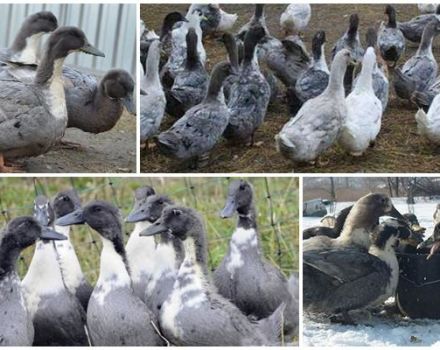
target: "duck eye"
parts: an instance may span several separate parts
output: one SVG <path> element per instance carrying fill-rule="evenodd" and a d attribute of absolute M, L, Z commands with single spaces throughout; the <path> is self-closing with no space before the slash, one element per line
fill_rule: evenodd
<path fill-rule="evenodd" d="M 239 189 L 242 190 L 246 189 L 245 188 L 245 185 L 243 184 L 241 185 L 240 185 Z"/>
<path fill-rule="evenodd" d="M 69 201 L 69 198 L 65 196 L 63 197 L 63 201 Z"/>
<path fill-rule="evenodd" d="M 163 204 L 163 200 L 161 200 L 158 202 L 161 206 Z"/>
<path fill-rule="evenodd" d="M 173 210 L 173 214 L 176 216 L 179 216 L 183 213 L 179 210 Z"/>

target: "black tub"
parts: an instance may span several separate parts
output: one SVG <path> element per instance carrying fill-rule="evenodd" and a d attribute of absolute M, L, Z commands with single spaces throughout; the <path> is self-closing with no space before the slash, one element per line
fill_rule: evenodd
<path fill-rule="evenodd" d="M 412 318 L 423 318 L 440 319 L 440 304 L 439 300 L 440 294 L 440 254 L 436 254 L 426 261 L 427 254 L 417 254 L 399 253 L 397 256 L 399 262 L 400 272 L 396 298 L 397 305 L 403 314 Z"/>

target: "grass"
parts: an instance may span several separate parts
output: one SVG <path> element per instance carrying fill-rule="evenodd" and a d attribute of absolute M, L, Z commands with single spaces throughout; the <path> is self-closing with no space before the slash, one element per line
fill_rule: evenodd
<path fill-rule="evenodd" d="M 209 264 L 211 269 L 215 268 L 220 262 L 226 251 L 229 239 L 235 226 L 235 219 L 221 219 L 218 214 L 224 204 L 228 186 L 229 178 L 37 178 L 1 178 L 0 183 L 0 227 L 14 217 L 32 214 L 33 200 L 37 191 L 51 198 L 59 191 L 73 187 L 77 190 L 83 203 L 96 199 L 106 200 L 118 205 L 124 218 L 131 210 L 134 189 L 143 185 L 152 185 L 158 193 L 165 193 L 178 203 L 195 208 L 203 214 L 207 231 L 209 247 Z M 255 187 L 259 229 L 265 257 L 281 269 L 287 276 L 298 268 L 298 178 L 252 178 L 248 179 Z M 86 225 L 74 227 L 71 237 L 84 272 L 90 282 L 95 283 L 99 274 L 100 239 L 96 233 Z M 22 253 L 18 268 L 20 275 L 24 275 L 33 255 L 33 246 Z M 124 224 L 124 231 L 127 239 L 133 227 L 133 224 Z M 271 216 L 274 220 L 274 226 L 271 225 Z M 271 201 L 273 206 L 273 211 L 270 210 Z"/>
<path fill-rule="evenodd" d="M 211 163 L 207 166 L 197 170 L 197 172 L 247 172 L 251 173 L 278 172 L 304 172 L 308 173 L 321 172 L 337 173 L 366 172 L 414 172 L 431 173 L 440 168 L 440 148 L 428 143 L 424 138 L 418 135 L 414 116 L 416 111 L 416 107 L 397 98 L 392 87 L 393 70 L 390 70 L 390 102 L 382 120 L 382 128 L 374 148 L 368 150 L 365 156 L 358 158 L 350 157 L 339 146 L 334 146 L 322 155 L 320 164 L 295 167 L 277 152 L 274 145 L 274 137 L 289 119 L 283 94 L 279 96 L 277 103 L 270 106 L 264 123 L 257 132 L 255 140 L 259 147 L 231 146 L 222 140 L 211 152 Z M 384 4 L 312 4 L 312 17 L 304 39 L 306 45 L 310 52 L 312 37 L 317 30 L 325 30 L 327 39 L 326 52 L 327 62 L 330 62 L 330 52 L 335 42 L 346 29 L 349 15 L 356 12 L 360 15 L 360 29 L 362 42 L 368 26 L 374 26 L 384 18 Z M 171 11 L 186 12 L 188 5 L 182 4 L 143 4 L 141 8 L 141 17 L 149 28 L 158 31 L 165 15 Z M 161 155 L 157 149 L 141 152 L 141 168 L 143 172 L 175 172 L 190 171 Z M 266 22 L 271 33 L 278 38 L 282 37 L 279 24 L 280 15 L 287 4 L 266 4 Z M 226 52 L 222 45 L 211 38 L 205 38 L 204 43 L 208 58 L 207 66 L 209 71 L 214 64 L 226 58 Z M 253 14 L 253 4 L 228 4 L 222 6 L 227 12 L 239 14 L 238 20 L 232 31 L 236 32 Z M 394 4 L 398 21 L 405 21 L 417 15 L 417 6 L 413 4 Z M 417 45 L 407 42 L 407 49 L 399 64 L 403 64 L 417 50 Z M 166 117 L 162 127 L 166 129 L 174 123 L 174 119 Z M 438 38 L 434 43 L 434 56 L 439 58 Z"/>

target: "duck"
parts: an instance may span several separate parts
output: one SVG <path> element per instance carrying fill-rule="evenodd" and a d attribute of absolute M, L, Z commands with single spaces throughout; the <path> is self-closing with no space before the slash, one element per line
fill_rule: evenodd
<path fill-rule="evenodd" d="M 151 224 L 147 219 L 145 215 L 145 207 L 148 198 L 156 193 L 153 188 L 149 186 L 144 186 L 135 190 L 134 195 L 134 201 L 133 208 L 129 215 L 126 217 L 125 222 L 130 223 L 135 223 L 134 228 L 130 235 L 125 248 L 127 255 L 128 264 L 130 268 L 131 277 L 134 294 L 144 301 L 146 286 L 154 270 L 153 264 L 151 262 L 151 257 L 155 254 L 156 246 L 154 239 L 143 239 L 138 234 Z"/>
<path fill-rule="evenodd" d="M 287 36 L 293 33 L 299 33 L 304 32 L 307 27 L 311 17 L 311 6 L 308 4 L 299 4 L 289 4 L 281 15 L 280 18 L 280 25 L 286 36 Z"/>
<path fill-rule="evenodd" d="M 252 145 L 254 140 L 254 133 L 263 122 L 266 114 L 271 94 L 270 87 L 260 70 L 258 64 L 254 59 L 256 45 L 265 35 L 265 30 L 261 27 L 253 27 L 247 32 L 244 43 L 244 56 L 239 75 L 231 86 L 228 107 L 230 114 L 229 122 L 223 135 L 228 141 Z"/>
<path fill-rule="evenodd" d="M 231 65 L 231 74 L 227 77 L 223 83 L 223 91 L 226 103 L 230 102 L 229 101 L 231 90 L 232 85 L 237 81 L 240 73 L 240 66 L 239 59 L 237 42 L 235 38 L 232 34 L 228 33 L 224 33 L 219 41 L 221 41 L 224 45 L 228 54 L 228 58 Z"/>
<path fill-rule="evenodd" d="M 330 73 L 325 59 L 324 48 L 326 41 L 326 36 L 324 31 L 318 31 L 314 36 L 312 42 L 312 51 L 313 59 L 309 66 L 299 77 L 295 85 L 295 91 L 296 95 L 302 104 L 312 98 L 319 96 L 324 91 L 328 84 Z"/>
<path fill-rule="evenodd" d="M 434 212 L 433 216 L 433 220 L 435 224 L 439 223 L 440 221 L 440 202 L 438 205 L 437 203 L 436 210 Z"/>
<path fill-rule="evenodd" d="M 70 293 L 76 296 L 86 312 L 88 304 L 93 288 L 86 278 L 83 272 L 78 258 L 76 254 L 75 249 L 70 239 L 71 227 L 67 226 L 55 226 L 54 229 L 58 232 L 63 234 L 68 239 L 55 242 L 55 248 L 57 253 L 58 263 L 60 266 L 62 276 L 65 286 Z M 81 202 L 75 190 L 71 189 L 57 193 L 51 203 L 53 210 L 56 219 L 68 214 L 81 207 Z"/>
<path fill-rule="evenodd" d="M 144 300 L 150 309 L 155 315 L 159 319 L 162 306 L 172 291 L 177 276 L 178 270 L 184 258 L 184 252 L 181 240 L 167 232 L 160 233 L 160 235 L 153 258 L 153 273 L 148 281 L 144 296 Z M 145 216 L 149 222 L 153 224 L 160 218 L 165 207 L 175 204 L 167 195 L 157 194 L 148 198 L 145 207 Z M 151 236 L 144 236 L 141 232 L 140 237 L 146 237 L 143 239 L 151 239 Z"/>
<path fill-rule="evenodd" d="M 57 29 L 58 25 L 57 19 L 53 13 L 49 11 L 40 11 L 27 17 L 18 31 L 12 44 L 7 48 L 0 49 L 0 61 L 8 61 L 24 65 L 37 65 L 39 60 L 39 50 L 43 35 L 52 32 Z"/>
<path fill-rule="evenodd" d="M 359 62 L 361 62 L 362 58 L 364 55 L 364 50 L 362 46 L 360 41 L 358 28 L 359 26 L 359 16 L 356 14 L 351 14 L 349 21 L 349 26 L 347 30 L 342 37 L 338 39 L 334 46 L 332 50 L 332 60 L 334 60 L 336 55 L 339 51 L 343 49 L 347 49 L 350 51 L 353 63 L 348 65 L 345 75 L 344 81 L 344 85 L 346 94 L 350 93 L 352 89 L 354 74 L 355 65 Z"/>
<path fill-rule="evenodd" d="M 436 254 L 440 251 L 440 224 L 437 223 L 434 228 L 432 235 L 422 242 L 417 246 L 417 250 L 429 249 L 429 253 L 426 258 L 426 260 L 429 260 Z"/>
<path fill-rule="evenodd" d="M 387 5 L 385 9 L 385 13 L 388 17 L 388 22 L 385 24 L 382 22 L 378 32 L 377 39 L 377 44 L 379 48 L 380 53 L 384 60 L 391 63 L 392 67 L 396 66 L 397 62 L 403 54 L 405 50 L 405 38 L 401 30 L 397 27 L 396 16 L 396 11 L 392 5 Z"/>
<path fill-rule="evenodd" d="M 410 238 L 411 231 L 407 226 L 401 225 L 391 219 L 377 226 L 372 233 L 371 246 L 367 252 L 361 252 L 355 249 L 346 248 L 338 249 L 330 249 L 323 251 L 308 251 L 303 253 L 304 283 L 304 306 L 307 311 L 317 313 L 323 313 L 331 315 L 333 320 L 335 315 L 342 314 L 342 322 L 346 324 L 354 324 L 348 312 L 355 310 L 366 310 L 383 304 L 387 299 L 395 294 L 399 278 L 399 266 L 394 248 L 398 241 Z"/>
<path fill-rule="evenodd" d="M 294 336 L 298 336 L 299 326 L 299 289 L 300 291 L 299 284 L 299 274 L 295 272 L 296 273 L 292 273 L 288 281 L 288 288 L 291 295 L 290 301 L 286 309 L 286 315 L 291 315 L 290 320 L 291 325 L 289 326 L 293 329 L 292 333 Z"/>
<path fill-rule="evenodd" d="M 38 240 L 33 258 L 26 274 L 22 281 L 23 292 L 28 310 L 32 318 L 35 331 L 33 346 L 89 346 L 88 338 L 85 330 L 86 314 L 79 300 L 66 287 L 61 270 L 58 251 L 52 240 Z M 49 200 L 44 195 L 38 195 L 34 202 L 34 215 L 41 225 L 50 227 L 53 223 L 54 213 Z"/>
<path fill-rule="evenodd" d="M 398 27 L 401 31 L 406 39 L 412 42 L 419 43 L 421 42 L 424 30 L 427 24 L 428 24 L 440 14 L 440 6 L 437 5 L 435 12 L 435 14 L 429 14 L 421 15 L 417 16 L 406 22 L 401 22 L 397 24 Z"/>
<path fill-rule="evenodd" d="M 70 52 L 83 52 L 98 56 L 104 56 L 104 54 L 91 45 L 82 31 L 75 27 L 59 27 L 49 37 L 43 57 L 35 73 L 32 83 L 23 82 L 18 79 L 4 78 L 0 79 L 0 100 L 4 109 L 3 118 L 0 124 L 0 172 L 16 171 L 17 167 L 5 167 L 5 159 L 9 160 L 19 158 L 39 155 L 46 152 L 63 137 L 68 121 L 68 117 L 62 78 L 62 63 Z"/>
<path fill-rule="evenodd" d="M 440 93 L 440 78 L 439 76 L 423 91 L 414 91 L 410 99 L 412 103 L 418 106 L 416 107 L 423 109 L 427 113 L 436 95 Z"/>
<path fill-rule="evenodd" d="M 89 74 L 85 74 L 69 67 L 64 67 L 63 73 L 67 111 L 68 115 L 68 128 L 76 128 L 89 133 L 98 134 L 111 130 L 119 120 L 123 113 L 124 108 L 131 114 L 136 115 L 136 108 L 133 101 L 134 81 L 130 74 L 126 71 L 122 69 L 112 69 L 107 72 L 98 83 L 95 76 Z"/>
<path fill-rule="evenodd" d="M 361 251 L 367 251 L 370 247 L 371 243 L 369 235 L 379 223 L 379 217 L 384 216 L 390 216 L 405 221 L 405 220 L 398 210 L 393 205 L 391 199 L 387 195 L 378 193 L 371 193 L 362 197 L 356 201 L 346 218 L 341 232 L 337 238 L 332 238 L 325 236 L 316 236 L 303 241 L 303 252 L 310 251 L 335 248 L 347 247 L 357 249 Z"/>
<path fill-rule="evenodd" d="M 87 311 L 87 325 L 91 342 L 95 346 L 156 346 L 164 344 L 157 331 L 158 327 L 153 324 L 154 316 L 141 299 L 136 296 L 133 291 L 127 257 L 124 245 L 119 210 L 113 205 L 104 201 L 93 201 L 71 213 L 56 220 L 55 225 L 62 226 L 86 223 L 101 236 L 103 246 L 102 250 L 99 277 L 90 299 Z"/>
<path fill-rule="evenodd" d="M 197 34 L 194 28 L 189 28 L 186 37 L 186 42 L 187 56 L 184 70 L 180 71 L 176 74 L 172 88 L 165 91 L 166 99 L 166 112 L 170 115 L 176 118 L 182 117 L 188 109 L 202 102 L 207 92 L 209 80 L 209 76 L 197 53 Z"/>
<path fill-rule="evenodd" d="M 179 346 L 229 346 L 278 344 L 279 340 L 282 314 L 285 308 L 284 304 L 267 319 L 258 323 L 251 322 L 234 304 L 217 293 L 208 270 L 207 261 L 207 252 L 206 233 L 202 219 L 199 213 L 190 208 L 174 205 L 164 208 L 160 218 L 140 235 L 157 235 L 167 232 L 175 236 L 182 241 L 185 257 L 179 269 L 172 291 L 162 306 L 159 319 L 163 335 L 173 344 Z"/>
<path fill-rule="evenodd" d="M 419 233 L 417 234 L 423 235 L 426 230 L 426 228 L 421 226 L 417 217 L 414 213 L 406 213 L 402 215 L 408 223 L 411 229 L 414 233 Z"/>
<path fill-rule="evenodd" d="M 440 94 L 437 94 L 434 98 L 432 102 L 429 107 L 428 112 L 425 112 L 423 108 L 421 108 L 416 112 L 415 117 L 417 124 L 417 128 L 419 135 L 420 135 L 427 139 L 432 143 L 437 145 L 440 144 L 440 120 L 439 116 L 440 104 Z"/>
<path fill-rule="evenodd" d="M 261 247 L 256 218 L 257 214 L 254 201 L 254 189 L 249 182 L 242 180 L 235 180 L 230 183 L 226 203 L 220 215 L 223 219 L 238 215 L 238 221 L 229 243 L 228 251 L 215 271 L 213 276 L 215 285 L 222 296 L 231 301 L 246 315 L 258 319 L 269 317 L 282 303 L 288 303 L 291 298 L 286 279 L 280 270 L 265 260 Z M 294 323 L 290 318 L 294 316 L 286 314 L 286 323 Z M 291 329 L 284 329 L 288 334 Z"/>
<path fill-rule="evenodd" d="M 151 43 L 148 54 L 145 75 L 145 86 L 141 82 L 140 105 L 140 139 L 141 143 L 145 143 L 148 139 L 158 133 L 165 112 L 166 104 L 166 99 L 159 75 L 160 43 L 160 41 L 156 40 Z"/>
<path fill-rule="evenodd" d="M 278 151 L 285 157 L 295 162 L 313 162 L 319 155 L 325 151 L 336 141 L 340 134 L 340 130 L 347 115 L 347 109 L 343 84 L 343 80 L 347 65 L 352 59 L 350 51 L 346 49 L 342 49 L 336 54 L 331 67 L 329 82 L 326 88 L 322 94 L 305 102 L 301 107 L 296 115 L 287 122 L 279 133 L 275 138 Z"/>
<path fill-rule="evenodd" d="M 195 11 L 192 13 L 188 13 L 186 17 L 186 21 L 181 21 L 174 24 L 171 34 L 172 41 L 171 42 L 172 49 L 167 61 L 160 73 L 162 83 L 164 87 L 171 88 L 176 75 L 185 68 L 186 55 L 187 51 L 186 46 L 186 36 L 189 28 L 194 28 L 197 34 L 197 51 L 199 58 L 203 65 L 205 65 L 206 59 L 206 52 L 203 45 L 202 36 L 201 21 L 205 18 L 199 11 Z"/>
<path fill-rule="evenodd" d="M 420 3 L 418 4 L 417 5 L 418 9 L 421 14 L 427 14 L 434 13 L 436 10 L 437 4 L 431 3 Z"/>
<path fill-rule="evenodd" d="M 34 218 L 30 216 L 20 216 L 9 221 L 6 226 L 0 234 L 0 329 L 1 338 L 0 345 L 5 346 L 32 346 L 34 338 L 34 329 L 31 315 L 28 310 L 25 301 L 22 285 L 16 269 L 20 253 L 27 248 L 33 245 L 41 239 L 48 240 L 54 240 L 65 239 L 64 236 L 54 231 L 48 227 L 44 227 Z"/>
<path fill-rule="evenodd" d="M 347 116 L 343 124 L 339 141 L 340 145 L 349 153 L 354 156 L 362 156 L 370 146 L 374 144 L 377 136 L 380 131 L 383 111 L 381 102 L 375 94 L 373 87 L 373 71 L 376 64 L 376 56 L 373 47 L 368 47 L 362 61 L 362 69 L 353 91 L 346 97 Z"/>
<path fill-rule="evenodd" d="M 174 11 L 169 13 L 165 16 L 161 27 L 160 34 L 159 38 L 162 44 L 162 49 L 165 54 L 166 58 L 169 58 L 172 50 L 172 31 L 175 24 L 181 22 L 185 22 L 187 21 L 184 15 L 176 11 Z"/>
<path fill-rule="evenodd" d="M 319 236 L 326 236 L 330 238 L 335 238 L 339 237 L 345 223 L 345 221 L 353 206 L 348 206 L 340 211 L 336 217 L 334 221 L 334 225 L 330 226 L 326 226 L 324 225 L 312 227 L 303 230 L 303 240 L 308 239 L 312 237 Z"/>
<path fill-rule="evenodd" d="M 213 68 L 210 79 L 207 94 L 201 103 L 191 108 L 177 121 L 166 131 L 160 133 L 156 140 L 160 152 L 167 156 L 183 160 L 190 160 L 194 159 L 197 163 L 197 158 L 209 152 L 217 143 L 220 139 L 229 122 L 230 117 L 230 113 L 224 101 L 222 89 L 222 85 L 227 76 L 231 73 L 231 65 L 227 62 L 220 62 Z"/>
<path fill-rule="evenodd" d="M 266 34 L 270 33 L 269 32 L 265 20 L 264 5 L 265 4 L 257 3 L 254 8 L 254 12 L 250 20 L 243 25 L 236 34 L 235 36 L 240 49 L 243 49 L 242 45 L 246 34 L 251 27 L 260 26 L 262 26 L 265 30 Z"/>
<path fill-rule="evenodd" d="M 204 35 L 214 33 L 223 32 L 231 30 L 235 23 L 238 17 L 238 14 L 230 14 L 226 12 L 217 4 L 192 4 L 189 8 L 187 13 L 190 14 L 197 10 L 201 12 L 205 18 L 201 22 L 201 26 Z"/>
<path fill-rule="evenodd" d="M 434 37 L 440 33 L 440 22 L 436 17 L 425 27 L 420 45 L 417 51 L 401 68 L 395 69 L 395 73 L 394 86 L 396 93 L 400 98 L 409 100 L 411 98 L 413 91 L 423 91 L 433 83 L 437 75 L 438 65 L 436 60 L 432 52 L 432 42 Z"/>

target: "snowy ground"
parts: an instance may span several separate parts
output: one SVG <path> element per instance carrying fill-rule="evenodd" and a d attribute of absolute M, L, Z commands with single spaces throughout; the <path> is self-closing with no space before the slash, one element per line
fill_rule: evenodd
<path fill-rule="evenodd" d="M 353 346 L 388 346 L 392 345 L 427 346 L 433 345 L 440 346 L 440 320 L 414 320 L 396 315 L 392 318 L 381 316 L 365 321 L 364 325 L 348 326 L 330 324 L 326 320 L 318 319 L 305 314 L 303 326 L 303 344 L 306 346 L 332 346 L 336 345 Z M 413 212 L 418 218 L 421 226 L 426 227 L 425 238 L 430 236 L 434 227 L 432 217 L 435 210 L 436 206 L 440 201 L 432 201 L 422 198 L 416 198 L 416 204 L 410 207 L 405 202 L 405 198 L 394 198 L 393 202 L 396 208 L 403 214 L 409 212 Z M 303 220 L 303 229 L 310 227 L 320 225 L 319 218 L 304 217 Z M 354 203 L 348 202 L 341 202 L 336 205 L 336 213 Z"/>

